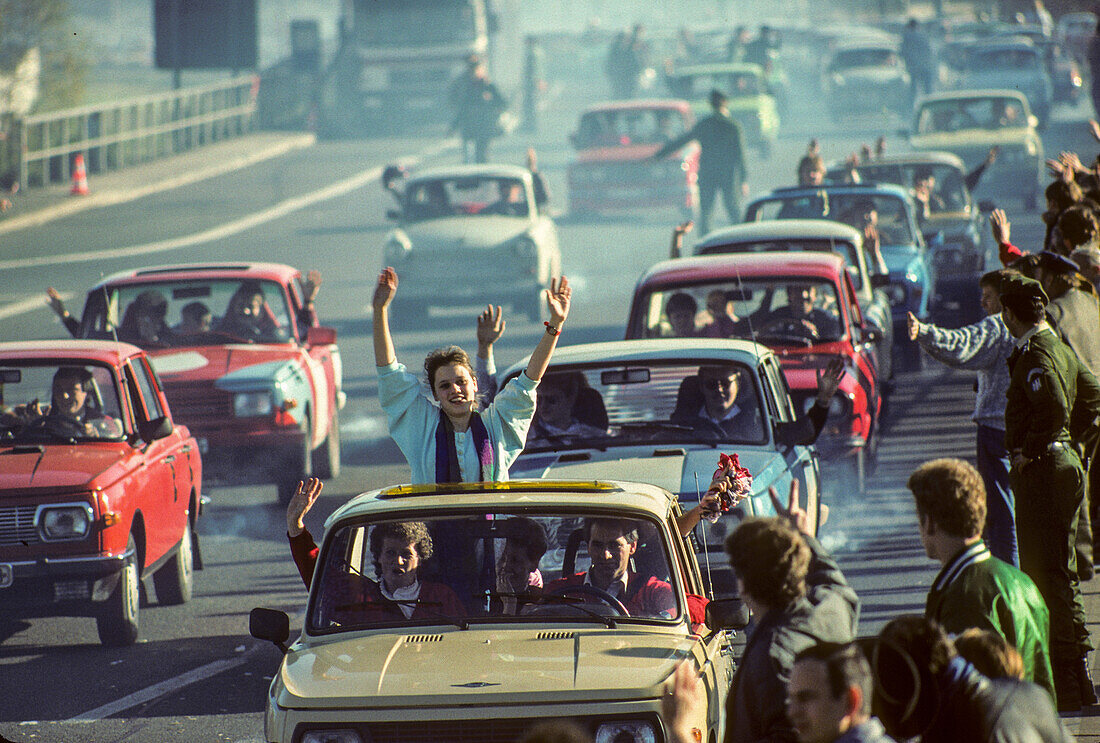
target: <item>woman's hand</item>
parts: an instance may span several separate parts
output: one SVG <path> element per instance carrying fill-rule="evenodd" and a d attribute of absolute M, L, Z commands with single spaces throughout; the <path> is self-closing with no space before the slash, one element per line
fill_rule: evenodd
<path fill-rule="evenodd" d="M 303 284 L 303 290 L 305 301 L 308 304 L 314 301 L 322 282 L 322 277 L 320 271 L 316 270 L 310 270 Z"/>
<path fill-rule="evenodd" d="M 501 338 L 506 328 L 506 322 L 503 317 L 503 312 L 501 306 L 487 305 L 486 309 L 477 317 L 477 328 L 476 333 L 479 349 L 479 356 L 482 350 L 486 351 L 483 357 L 488 358 L 487 350 L 491 348 L 493 344 Z"/>
<path fill-rule="evenodd" d="M 840 358 L 833 358 L 825 368 L 816 370 L 817 393 L 816 400 L 817 404 L 827 407 L 836 393 L 845 370 L 844 363 Z"/>
<path fill-rule="evenodd" d="M 566 277 L 562 276 L 556 280 L 552 278 L 550 288 L 545 291 L 550 314 L 550 325 L 559 330 L 566 319 L 570 308 L 572 290 Z"/>
<path fill-rule="evenodd" d="M 1002 209 L 994 209 L 989 216 L 992 234 L 995 241 L 998 245 L 1010 244 L 1010 229 L 1011 225 L 1004 210 Z"/>
<path fill-rule="evenodd" d="M 53 287 L 48 287 L 47 290 L 48 303 L 50 307 L 55 313 L 59 317 L 63 318 L 68 315 L 61 296 L 59 292 Z"/>
<path fill-rule="evenodd" d="M 380 274 L 373 298 L 373 307 L 376 312 L 388 307 L 392 301 L 396 293 L 398 284 L 398 279 L 396 271 L 391 267 L 386 267 Z"/>
<path fill-rule="evenodd" d="M 303 518 L 313 506 L 323 487 L 323 483 L 317 478 L 309 478 L 308 480 L 300 481 L 296 491 L 289 502 L 287 509 L 287 529 L 289 536 L 295 537 L 301 534 L 304 530 Z"/>

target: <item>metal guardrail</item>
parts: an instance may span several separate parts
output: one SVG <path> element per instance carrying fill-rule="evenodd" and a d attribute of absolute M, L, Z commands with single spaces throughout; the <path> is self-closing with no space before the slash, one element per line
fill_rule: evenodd
<path fill-rule="evenodd" d="M 11 131 L 20 151 L 18 180 L 23 186 L 38 187 L 71 181 L 75 156 L 82 153 L 88 173 L 104 173 L 165 157 L 247 133 L 252 129 L 259 84 L 259 76 L 247 75 L 220 83 L 133 98 L 109 105 L 84 107 L 31 116 L 13 122 Z"/>

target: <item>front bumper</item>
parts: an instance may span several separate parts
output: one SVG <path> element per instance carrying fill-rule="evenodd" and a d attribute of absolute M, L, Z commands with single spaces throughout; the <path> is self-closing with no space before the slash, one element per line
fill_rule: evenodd
<path fill-rule="evenodd" d="M 23 616 L 85 616 L 93 613 L 95 604 L 109 597 L 127 560 L 134 554 L 131 550 L 117 555 L 93 555 L 77 557 L 53 558 L 46 557 L 30 560 L 6 562 L 0 559 L 0 587 L 10 580 L 10 584 L 0 588 L 0 613 Z"/>

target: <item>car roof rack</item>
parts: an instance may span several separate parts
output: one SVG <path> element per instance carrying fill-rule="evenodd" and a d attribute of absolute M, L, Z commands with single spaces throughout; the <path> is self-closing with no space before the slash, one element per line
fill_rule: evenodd
<path fill-rule="evenodd" d="M 558 492 L 577 492 L 599 494 L 622 492 L 622 488 L 612 483 L 597 481 L 528 480 L 511 480 L 499 482 L 449 483 L 418 485 L 404 485 L 387 488 L 380 491 L 376 497 L 380 499 L 389 499 L 450 494 L 521 491 L 553 493 Z"/>

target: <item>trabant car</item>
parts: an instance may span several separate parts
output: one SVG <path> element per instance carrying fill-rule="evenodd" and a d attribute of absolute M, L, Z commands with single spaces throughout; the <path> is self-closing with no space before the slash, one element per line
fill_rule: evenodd
<path fill-rule="evenodd" d="M 799 415 L 808 412 L 817 392 L 816 373 L 833 358 L 840 357 L 847 368 L 816 446 L 822 458 L 823 479 L 837 491 L 861 492 L 876 455 L 883 386 L 875 346 L 880 331 L 865 320 L 843 258 L 823 251 L 780 254 L 731 254 L 665 261 L 650 268 L 637 283 L 627 328 L 627 338 L 664 337 L 680 331 L 674 314 L 684 302 L 683 295 L 710 308 L 717 292 L 728 304 L 728 337 L 744 338 L 771 348 L 777 355 Z M 713 322 L 695 331 L 700 334 L 719 334 Z"/>
<path fill-rule="evenodd" d="M 994 38 L 977 42 L 967 51 L 965 67 L 956 84 L 957 88 L 970 90 L 991 89 L 1013 89 L 1026 97 L 1031 111 L 1037 118 L 1039 127 L 1044 127 L 1053 107 L 1053 87 L 1043 54 L 1026 38 L 998 39 Z"/>
<path fill-rule="evenodd" d="M 933 178 L 933 185 L 926 214 L 918 202 L 918 221 L 926 243 L 930 247 L 936 278 L 937 296 L 932 299 L 939 315 L 949 314 L 965 323 L 978 320 L 982 317 L 978 279 L 987 271 L 999 265 L 992 244 L 981 240 L 985 230 L 982 214 L 995 208 L 991 201 L 976 203 L 967 184 L 968 173 L 962 160 L 948 152 L 924 151 L 898 154 L 888 154 L 857 164 L 856 170 L 862 182 L 869 184 L 888 183 L 910 188 L 920 179 Z M 836 162 L 829 167 L 826 178 L 837 181 L 850 170 L 847 163 Z"/>
<path fill-rule="evenodd" d="M 661 720 L 663 687 L 679 663 L 686 661 L 700 674 L 705 702 L 702 741 L 721 741 L 723 704 L 734 671 L 731 629 L 741 628 L 748 619 L 736 598 L 705 603 L 705 578 L 688 539 L 680 535 L 675 518 L 682 512 L 675 495 L 653 485 L 608 481 L 513 480 L 508 482 L 393 487 L 356 496 L 328 518 L 300 636 L 286 649 L 290 624 L 286 613 L 256 608 L 249 621 L 252 636 L 276 642 L 286 652 L 268 690 L 263 739 L 275 743 L 353 743 L 450 740 L 514 743 L 534 724 L 547 718 L 572 718 L 598 743 L 642 743 L 669 740 Z M 595 565 L 588 549 L 611 530 L 635 544 L 622 599 L 584 581 L 591 572 L 609 574 L 606 558 Z M 419 587 L 417 597 L 392 603 L 371 601 L 391 581 L 383 546 L 412 548 Z M 519 553 L 523 590 L 501 590 L 500 577 L 514 572 Z"/>
<path fill-rule="evenodd" d="M 879 331 L 874 343 L 880 379 L 885 388 L 893 376 L 892 350 L 893 346 L 893 329 L 890 301 L 882 287 L 890 281 L 887 274 L 871 274 L 862 246 L 862 233 L 847 225 L 827 220 L 785 219 L 769 222 L 757 222 L 741 224 L 714 230 L 693 247 L 696 255 L 712 255 L 728 253 L 817 252 L 832 252 L 843 257 L 864 318 Z"/>
<path fill-rule="evenodd" d="M 426 318 L 431 306 L 476 305 L 507 302 L 536 322 L 543 314 L 542 290 L 549 287 L 551 278 L 561 275 L 561 256 L 555 223 L 548 212 L 544 189 L 528 169 L 502 164 L 445 166 L 414 173 L 400 191 L 394 190 L 401 207 L 386 214 L 399 223 L 385 238 L 383 264 L 394 267 L 404 282 L 392 313 L 400 321 L 416 324 Z M 502 299 L 500 287 L 508 287 L 512 296 Z"/>
<path fill-rule="evenodd" d="M 876 185 L 835 185 L 812 188 L 781 188 L 751 202 L 745 211 L 745 222 L 798 218 L 838 220 L 861 229 L 863 222 L 873 210 L 876 216 L 881 250 L 890 275 L 890 283 L 884 287 L 891 304 L 895 347 L 901 367 L 910 368 L 920 365 L 920 352 L 916 344 L 907 338 L 906 319 L 908 311 L 925 321 L 930 318 L 931 300 L 935 293 L 935 275 L 927 255 L 927 249 L 917 223 L 914 203 L 907 189 L 888 184 Z"/>
<path fill-rule="evenodd" d="M 777 140 L 780 122 L 776 100 L 766 81 L 763 69 L 758 65 L 747 63 L 715 63 L 698 65 L 684 65 L 673 70 L 667 77 L 667 85 L 672 95 L 691 101 L 696 117 L 700 118 L 712 112 L 707 98 L 712 89 L 718 89 L 727 95 L 730 115 L 740 126 L 745 147 L 758 147 L 766 158 Z"/>
<path fill-rule="evenodd" d="M 604 103 L 591 107 L 582 113 L 576 130 L 569 139 L 577 151 L 577 159 L 567 167 L 570 216 L 589 215 L 612 209 L 671 207 L 685 218 L 690 218 L 698 201 L 697 179 L 699 148 L 694 142 L 658 163 L 649 159 L 662 145 L 689 130 L 695 124 L 695 117 L 686 101 L 670 100 L 639 100 Z"/>
<path fill-rule="evenodd" d="M 910 102 L 910 77 L 900 57 L 897 42 L 848 42 L 836 48 L 823 73 L 823 89 L 827 106 L 832 118 L 838 122 L 855 113 L 885 113 L 908 114 Z"/>
<path fill-rule="evenodd" d="M 923 151 L 933 150 L 950 152 L 961 158 L 968 170 L 977 167 L 986 157 L 990 148 L 996 145 L 1000 151 L 997 161 L 990 166 L 973 194 L 978 199 L 1019 198 L 1026 209 L 1033 210 L 1041 200 L 1044 177 L 1043 143 L 1037 131 L 1038 120 L 1032 115 L 1026 96 L 1014 90 L 963 90 L 930 94 L 919 99 L 915 104 L 912 128 L 905 132 L 913 149 Z"/>
<path fill-rule="evenodd" d="M 109 646 L 129 645 L 139 637 L 140 580 L 150 576 L 161 605 L 182 604 L 191 599 L 198 544 L 195 528 L 202 504 L 202 463 L 197 441 L 184 426 L 174 424 L 165 395 L 145 353 L 129 343 L 72 341 L 0 343 L 0 619 L 41 616 L 94 616 L 101 642 Z M 74 410 L 63 411 L 57 401 L 74 405 Z"/>
<path fill-rule="evenodd" d="M 288 502 L 301 478 L 313 475 L 326 479 L 338 476 L 340 464 L 339 410 L 343 407 L 342 366 L 334 329 L 311 325 L 315 317 L 305 308 L 301 273 L 288 265 L 265 263 L 210 263 L 151 267 L 117 273 L 104 279 L 88 293 L 78 334 L 86 338 L 116 338 L 145 347 L 178 419 L 198 437 L 210 475 L 226 481 L 276 483 L 280 502 Z M 153 316 L 155 337 L 142 334 L 140 322 Z M 190 326 L 195 309 L 205 313 L 206 321 Z M 151 316 L 143 310 L 153 306 L 161 308 Z"/>

